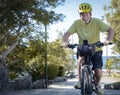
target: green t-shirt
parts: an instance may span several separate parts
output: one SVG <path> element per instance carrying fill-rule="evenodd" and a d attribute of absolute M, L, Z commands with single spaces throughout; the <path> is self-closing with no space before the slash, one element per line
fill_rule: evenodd
<path fill-rule="evenodd" d="M 77 33 L 79 40 L 79 44 L 83 44 L 83 40 L 88 40 L 89 45 L 90 44 L 94 43 L 98 41 L 100 41 L 100 32 L 106 32 L 109 28 L 109 26 L 100 20 L 96 18 L 91 18 L 91 21 L 87 24 L 86 24 L 80 19 L 76 20 L 68 30 L 68 32 L 70 32 L 72 34 Z M 96 51 L 100 50 L 102 48 L 96 48 Z"/>

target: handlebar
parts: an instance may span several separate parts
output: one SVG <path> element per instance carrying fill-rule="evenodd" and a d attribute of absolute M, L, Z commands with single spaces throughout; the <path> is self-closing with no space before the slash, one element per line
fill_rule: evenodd
<path fill-rule="evenodd" d="M 91 44 L 86 44 L 89 45 L 93 45 L 99 47 L 103 47 L 104 45 L 104 43 L 99 41 L 98 42 Z M 69 44 L 68 47 L 72 49 L 73 49 L 77 46 L 82 46 L 78 44 Z M 108 45 L 112 45 L 111 41 L 109 44 L 108 42 Z"/>

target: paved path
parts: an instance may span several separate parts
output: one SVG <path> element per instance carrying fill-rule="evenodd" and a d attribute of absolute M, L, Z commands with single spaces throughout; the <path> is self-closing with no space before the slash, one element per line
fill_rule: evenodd
<path fill-rule="evenodd" d="M 13 91 L 9 92 L 0 92 L 0 95 L 81 95 L 80 92 L 80 90 L 78 90 L 74 89 L 74 88 L 73 86 L 77 83 L 78 79 L 76 78 L 71 78 L 73 79 L 68 79 L 68 81 L 66 82 L 59 82 L 49 85 L 48 89 L 42 89 L 28 90 L 22 90 L 11 92 Z M 102 85 L 109 83 L 116 82 L 116 81 L 120 81 L 120 79 L 103 78 L 101 82 Z M 105 94 L 103 95 L 120 95 L 120 90 L 105 90 Z M 96 95 L 94 92 L 93 95 Z"/>

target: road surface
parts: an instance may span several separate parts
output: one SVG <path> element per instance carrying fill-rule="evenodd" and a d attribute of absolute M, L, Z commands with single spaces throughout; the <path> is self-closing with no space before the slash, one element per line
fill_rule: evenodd
<path fill-rule="evenodd" d="M 74 85 L 78 82 L 78 78 L 72 78 L 70 79 L 69 79 L 65 82 L 57 82 L 50 85 L 49 85 L 47 89 L 41 89 L 27 90 L 10 91 L 8 92 L 0 92 L 0 95 L 81 95 L 80 92 L 80 90 L 76 89 L 78 90 L 74 89 Z M 109 83 L 120 81 L 120 79 L 103 78 L 101 82 L 102 86 Z M 106 90 L 105 88 L 104 95 L 120 95 L 120 90 Z M 98 95 L 95 93 L 93 93 L 93 95 Z"/>

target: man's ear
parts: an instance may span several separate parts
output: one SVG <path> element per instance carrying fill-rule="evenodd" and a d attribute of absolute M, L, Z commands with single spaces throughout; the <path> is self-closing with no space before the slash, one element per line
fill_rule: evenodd
<path fill-rule="evenodd" d="M 93 13 L 89 12 L 91 16 L 93 15 L 91 14 Z"/>

